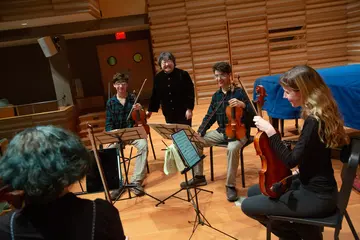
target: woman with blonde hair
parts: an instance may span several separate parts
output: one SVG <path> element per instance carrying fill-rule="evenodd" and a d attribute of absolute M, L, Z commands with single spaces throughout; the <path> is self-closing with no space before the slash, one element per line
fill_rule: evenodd
<path fill-rule="evenodd" d="M 312 68 L 308 66 L 296 66 L 285 73 L 280 79 L 280 84 L 284 90 L 284 95 L 293 107 L 302 107 L 302 115 L 304 123 L 299 140 L 291 151 L 281 140 L 280 136 L 269 122 L 258 116 L 254 117 L 255 125 L 269 137 L 270 146 L 280 160 L 290 169 L 298 166 L 299 173 L 293 181 L 288 191 L 277 199 L 273 199 L 261 194 L 259 185 L 251 186 L 248 191 L 248 198 L 243 201 L 242 210 L 248 216 L 257 220 L 265 226 L 267 222 L 267 215 L 275 215 L 299 217 L 322 217 L 332 214 L 336 209 L 338 192 L 331 161 L 331 148 L 346 144 L 350 141 L 344 130 L 342 118 L 331 92 L 319 74 Z M 272 232 L 281 239 L 309 239 L 313 240 L 322 239 L 322 232 L 320 227 L 292 223 L 278 222 L 274 221 L 272 225 Z"/>

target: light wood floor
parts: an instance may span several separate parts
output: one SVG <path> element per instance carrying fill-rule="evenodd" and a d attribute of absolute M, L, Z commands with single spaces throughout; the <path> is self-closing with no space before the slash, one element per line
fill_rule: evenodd
<path fill-rule="evenodd" d="M 156 201 L 149 197 L 144 196 L 127 200 L 119 201 L 114 205 L 119 211 L 125 233 L 132 240 L 148 239 L 175 240 L 189 239 L 194 225 L 187 222 L 195 220 L 195 211 L 190 203 L 173 198 L 155 208 Z M 209 184 L 203 188 L 213 191 L 213 194 L 203 192 L 199 193 L 200 209 L 212 226 L 233 236 L 238 239 L 265 239 L 266 230 L 263 226 L 243 214 L 240 207 L 226 200 L 225 186 L 226 172 L 226 150 L 222 148 L 214 148 L 214 162 L 215 181 L 211 183 L 210 178 L 209 157 L 204 158 L 204 172 Z M 155 161 L 150 149 L 148 159 L 150 170 L 145 182 L 145 191 L 161 200 L 178 190 L 180 182 L 184 180 L 182 175 L 178 173 L 170 176 L 165 175 L 163 171 L 164 154 L 163 150 L 164 146 L 160 137 L 156 132 L 152 132 L 152 136 L 157 158 Z M 245 169 L 246 187 L 250 186 L 258 182 L 258 171 L 260 167 L 260 159 L 256 155 L 254 149 L 252 144 L 244 149 Z M 358 232 L 360 231 L 360 217 L 358 213 L 360 209 L 360 195 L 353 190 L 348 207 L 348 211 Z M 210 239 L 231 239 L 206 226 L 199 225 L 191 239 L 197 240 Z M 209 105 L 196 105 L 194 112 L 193 128 L 197 129 Z M 340 239 L 353 239 L 351 232 L 345 220 L 340 235 Z M 241 187 L 241 176 L 239 169 L 237 179 L 238 195 L 246 196 L 247 189 Z M 161 113 L 154 113 L 149 123 L 164 123 L 164 119 Z M 338 182 L 341 165 L 339 161 L 332 160 Z M 80 197 L 91 199 L 104 198 L 104 194 L 87 194 Z M 324 232 L 324 239 L 333 239 L 333 229 L 326 228 Z M 287 120 L 284 128 L 288 130 L 294 129 L 294 120 Z M 76 185 L 71 189 L 75 192 L 79 191 L 80 187 Z M 205 148 L 204 154 L 209 155 L 209 148 Z M 183 190 L 178 196 L 187 196 Z M 289 136 L 289 132 L 284 133 Z M 277 239 L 274 235 L 272 239 Z"/>

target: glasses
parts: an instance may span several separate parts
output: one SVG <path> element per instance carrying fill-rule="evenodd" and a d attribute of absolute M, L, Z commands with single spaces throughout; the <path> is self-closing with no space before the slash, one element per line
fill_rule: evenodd
<path fill-rule="evenodd" d="M 120 86 L 125 86 L 128 84 L 125 82 L 117 82 L 113 85 Z"/>
<path fill-rule="evenodd" d="M 220 79 L 218 78 L 222 79 L 226 79 L 228 76 L 228 74 L 224 73 L 222 74 L 215 74 L 214 77 L 216 79 Z"/>
<path fill-rule="evenodd" d="M 162 60 L 161 63 L 161 65 L 170 64 L 174 63 L 173 62 L 172 60 Z"/>

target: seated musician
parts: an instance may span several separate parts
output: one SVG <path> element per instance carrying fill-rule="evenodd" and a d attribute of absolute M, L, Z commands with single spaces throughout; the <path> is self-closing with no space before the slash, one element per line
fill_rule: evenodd
<path fill-rule="evenodd" d="M 293 150 L 288 149 L 285 144 L 281 141 L 280 136 L 269 122 L 258 116 L 254 117 L 255 125 L 269 137 L 269 145 L 279 159 L 290 169 L 298 166 L 299 174 L 297 179 L 293 179 L 290 189 L 277 199 L 273 199 L 261 194 L 259 185 L 251 186 L 248 191 L 248 198 L 243 201 L 241 206 L 244 213 L 250 217 L 255 219 L 264 225 L 267 223 L 267 215 L 277 215 L 299 217 L 324 217 L 333 213 L 336 209 L 338 192 L 331 160 L 331 148 L 348 143 L 349 140 L 344 130 L 343 121 L 331 92 L 319 74 L 309 66 L 296 66 L 284 74 L 280 79 L 280 84 L 284 90 L 284 95 L 293 107 L 302 107 L 302 115 L 304 122 L 300 137 Z M 313 240 L 322 239 L 322 232 L 320 227 L 292 223 L 278 222 L 273 222 L 272 232 L 281 239 L 309 239 Z"/>
<path fill-rule="evenodd" d="M 118 210 L 107 201 L 99 199 L 93 201 L 79 198 L 69 191 L 69 187 L 74 183 L 82 179 L 89 170 L 91 158 L 88 151 L 82 144 L 79 138 L 65 130 L 51 126 L 39 126 L 22 131 L 12 139 L 4 156 L 0 161 L 0 178 L 14 190 L 21 190 L 25 193 L 21 198 L 25 204 L 21 210 L 12 211 L 0 217 L 0 239 L 30 240 L 35 239 L 69 240 L 88 239 L 102 239 L 125 240 L 124 233 Z"/>
<path fill-rule="evenodd" d="M 245 145 L 250 133 L 250 125 L 246 127 L 246 135 L 240 139 L 229 139 L 225 134 L 225 127 L 229 120 L 225 114 L 226 106 L 242 108 L 244 109 L 243 120 L 248 112 L 248 111 L 252 111 L 250 104 L 243 89 L 236 87 L 233 92 L 229 91 L 232 69 L 231 65 L 225 62 L 219 62 L 214 65 L 212 69 L 219 88 L 213 95 L 209 108 L 197 132 L 202 136 L 206 142 L 206 147 L 220 143 L 227 143 L 227 161 L 228 165 L 227 169 L 226 186 L 227 200 L 232 202 L 238 199 L 236 188 L 236 175 L 239 163 L 239 156 L 241 147 Z M 194 167 L 195 176 L 188 182 L 191 186 L 195 185 L 202 186 L 207 184 L 205 177 L 203 174 L 203 160 Z M 212 131 L 206 132 L 216 121 L 218 124 L 218 128 Z M 184 182 L 180 184 L 182 188 L 186 188 L 186 183 Z M 200 154 L 202 154 L 203 149 L 198 149 Z"/>
<path fill-rule="evenodd" d="M 125 128 L 129 128 L 133 127 L 134 123 L 131 117 L 127 120 L 127 118 L 133 107 L 135 110 L 139 110 L 143 107 L 138 103 L 134 105 L 136 96 L 127 92 L 128 82 L 128 76 L 120 73 L 116 73 L 113 77 L 113 85 L 117 92 L 113 97 L 108 100 L 106 107 L 106 123 L 105 130 L 108 131 Z M 136 184 L 136 188 L 132 189 L 134 193 L 138 196 L 144 195 L 143 189 L 142 185 L 146 175 L 146 165 L 148 153 L 148 146 L 147 139 L 138 139 L 126 144 L 132 144 L 137 149 L 137 153 L 138 157 L 136 159 L 135 168 L 130 182 Z M 114 200 L 123 192 L 121 186 L 119 189 L 115 190 L 111 193 L 111 198 Z"/>

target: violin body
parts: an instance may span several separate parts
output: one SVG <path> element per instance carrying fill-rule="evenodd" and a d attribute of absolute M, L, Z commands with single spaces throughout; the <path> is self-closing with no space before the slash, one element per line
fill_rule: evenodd
<path fill-rule="evenodd" d="M 136 110 L 132 111 L 131 116 L 132 114 L 132 118 L 135 122 L 135 127 L 143 126 L 147 134 L 151 133 L 150 132 L 150 128 L 148 124 L 147 126 L 146 114 L 144 110 L 145 109 L 140 109 L 142 110 Z"/>
<path fill-rule="evenodd" d="M 243 115 L 243 108 L 239 107 L 233 107 L 227 106 L 226 109 L 226 114 L 229 121 L 226 127 L 225 132 L 226 136 L 230 139 L 235 139 L 239 140 L 245 137 L 246 135 L 246 129 L 245 124 L 241 123 L 241 119 Z"/>
<path fill-rule="evenodd" d="M 290 178 L 287 183 L 282 185 L 280 191 L 275 192 L 271 189 L 275 183 L 277 183 L 281 181 L 287 177 L 292 175 L 291 170 L 287 168 L 283 162 L 279 159 L 278 159 L 276 155 L 270 146 L 268 137 L 265 132 L 259 131 L 254 138 L 254 145 L 257 155 L 259 155 L 261 159 L 261 164 L 262 168 L 259 172 L 259 183 L 260 189 L 263 194 L 272 198 L 277 198 L 286 191 L 291 182 Z"/>

